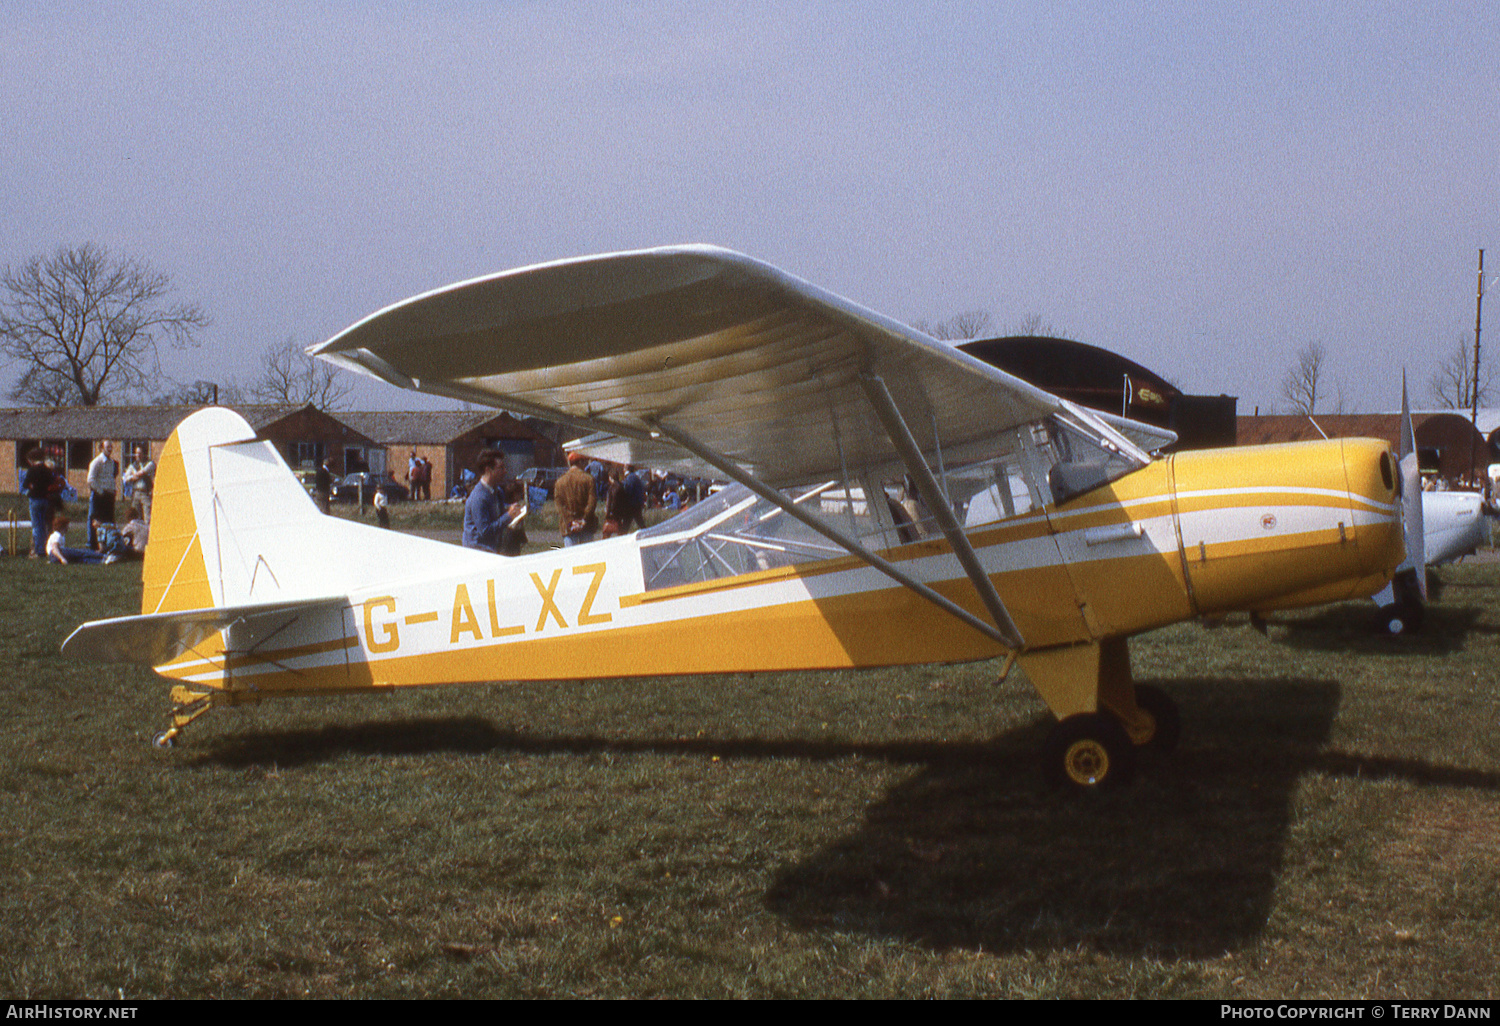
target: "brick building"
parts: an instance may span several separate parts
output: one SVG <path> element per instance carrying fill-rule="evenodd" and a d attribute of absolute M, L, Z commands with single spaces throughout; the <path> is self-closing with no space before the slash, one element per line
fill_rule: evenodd
<path fill-rule="evenodd" d="M 381 468 L 376 468 L 372 457 L 370 469 L 378 474 L 389 468 L 404 484 L 412 455 L 424 457 L 432 464 L 431 496 L 436 499 L 448 495 L 464 468 L 472 467 L 481 450 L 492 447 L 505 455 L 508 474 L 513 477 L 532 466 L 555 466 L 566 460 L 562 448 L 534 425 L 493 410 L 471 411 L 390 412 L 386 411 L 339 413 L 337 418 L 371 439 L 380 451 Z"/>
<path fill-rule="evenodd" d="M 1483 431 L 1494 420 L 1493 411 L 1481 411 L 1480 431 L 1476 431 L 1467 414 L 1457 411 L 1413 412 L 1412 416 L 1417 448 L 1425 451 L 1424 469 L 1434 469 L 1450 482 L 1471 475 L 1482 476 L 1488 464 L 1500 459 L 1500 437 L 1492 441 Z M 1242 416 L 1237 419 L 1238 445 L 1248 445 L 1315 440 L 1327 437 L 1367 437 L 1385 440 L 1395 449 L 1399 448 L 1401 417 L 1398 413 L 1347 415 L 1288 415 Z"/>
<path fill-rule="evenodd" d="M 26 454 L 33 446 L 42 448 L 75 487 L 82 487 L 88 466 L 104 439 L 114 442 L 116 458 L 125 466 L 138 445 L 144 445 L 154 460 L 174 428 L 199 407 L 179 406 L 99 406 L 83 407 L 0 409 L 0 451 L 9 457 L 0 457 L 0 492 L 17 492 Z M 320 459 L 331 457 L 337 474 L 349 469 L 376 444 L 340 420 L 311 406 L 269 405 L 225 405 L 245 418 L 260 438 L 271 440 L 292 468 L 313 468 Z"/>

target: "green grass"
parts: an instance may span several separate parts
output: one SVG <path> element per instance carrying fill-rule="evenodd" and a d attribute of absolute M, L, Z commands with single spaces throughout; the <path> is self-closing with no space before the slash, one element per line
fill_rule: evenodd
<path fill-rule="evenodd" d="M 134 611 L 139 566 L 67 568 L 1 560 L 0 656 L 11 668 L 0 706 L 0 990 L 13 997 L 397 996 L 928 997 L 1495 997 L 1494 952 L 1500 949 L 1500 741 L 1496 740 L 1500 564 L 1450 567 L 1423 636 L 1393 641 L 1369 633 L 1370 607 L 1354 604 L 1273 618 L 1266 638 L 1241 623 L 1210 630 L 1187 623 L 1132 643 L 1138 678 L 1160 684 L 1181 703 L 1186 731 L 1178 754 L 1148 760 L 1130 790 L 1079 802 L 1045 791 L 1034 760 L 1048 723 L 1022 674 L 996 687 L 994 664 L 830 674 L 775 674 L 456 688 L 217 710 L 191 726 L 177 750 L 156 752 L 147 740 L 165 724 L 168 686 L 146 670 L 65 663 L 56 646 L 79 621 Z"/>

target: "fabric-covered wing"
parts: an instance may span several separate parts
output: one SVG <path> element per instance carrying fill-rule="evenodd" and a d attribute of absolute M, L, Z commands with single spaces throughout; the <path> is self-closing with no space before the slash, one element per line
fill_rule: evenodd
<path fill-rule="evenodd" d="M 615 459 L 661 467 L 681 460 L 681 451 L 651 436 L 657 422 L 688 432 L 768 484 L 779 486 L 894 467 L 898 459 L 860 385 L 860 375 L 881 376 L 923 447 L 938 443 L 949 460 L 1005 429 L 1057 411 L 1056 397 L 912 329 L 744 255 L 713 247 L 685 246 L 588 257 L 534 266 L 450 286 L 392 305 L 308 351 L 400 386 L 564 421 L 582 429 L 620 436 Z"/>

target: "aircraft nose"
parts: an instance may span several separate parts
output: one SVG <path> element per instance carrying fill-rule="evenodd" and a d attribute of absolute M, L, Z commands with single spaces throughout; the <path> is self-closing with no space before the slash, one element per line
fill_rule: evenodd
<path fill-rule="evenodd" d="M 1350 506 L 1363 568 L 1370 573 L 1392 573 L 1404 560 L 1402 501 L 1399 473 L 1395 459 L 1387 445 L 1371 439 L 1345 439 L 1343 456 Z M 1420 491 L 1414 498 L 1420 504 Z"/>

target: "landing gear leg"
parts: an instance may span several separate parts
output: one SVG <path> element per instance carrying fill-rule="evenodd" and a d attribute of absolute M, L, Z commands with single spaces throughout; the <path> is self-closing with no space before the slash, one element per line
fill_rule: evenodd
<path fill-rule="evenodd" d="M 1138 689 L 1133 685 L 1127 641 L 1122 637 L 1022 655 L 1021 664 L 1058 721 L 1043 748 L 1042 761 L 1045 778 L 1054 785 L 1080 792 L 1090 792 L 1127 784 L 1134 776 L 1137 746 L 1147 743 L 1156 731 L 1156 721 L 1148 709 L 1137 704 Z"/>
<path fill-rule="evenodd" d="M 1389 636 L 1401 636 L 1417 632 L 1421 628 L 1425 607 L 1414 574 L 1409 571 L 1396 576 L 1387 587 L 1373 597 L 1380 608 L 1376 622 L 1378 629 Z"/>
<path fill-rule="evenodd" d="M 1181 736 L 1180 717 L 1175 703 L 1158 687 L 1133 683 L 1127 641 L 1122 637 L 1021 655 L 1022 667 L 1059 721 L 1043 748 L 1043 767 L 1046 778 L 1053 784 L 1079 791 L 1094 791 L 1127 783 L 1134 775 L 1139 750 L 1174 751 Z"/>
<path fill-rule="evenodd" d="M 214 691 L 197 691 L 182 685 L 177 685 L 172 688 L 171 695 L 173 706 L 171 713 L 171 725 L 152 739 L 154 747 L 165 750 L 174 747 L 177 738 L 188 724 L 209 710 L 220 692 Z"/>

